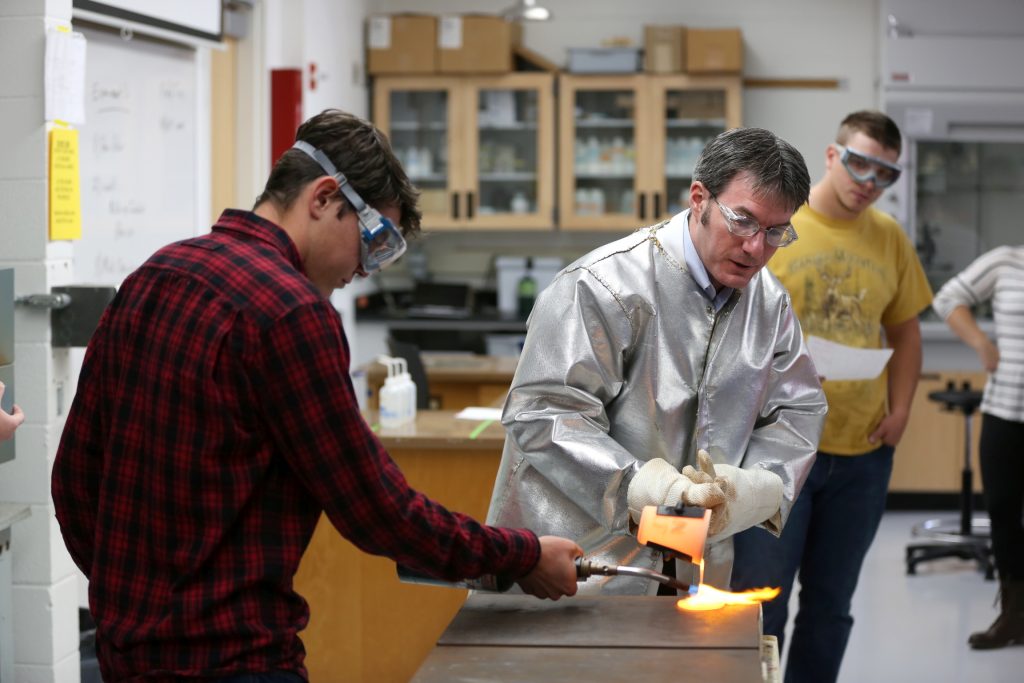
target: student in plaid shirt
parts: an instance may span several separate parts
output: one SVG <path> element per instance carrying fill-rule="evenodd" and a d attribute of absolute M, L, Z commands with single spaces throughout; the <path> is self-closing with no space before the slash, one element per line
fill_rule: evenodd
<path fill-rule="evenodd" d="M 405 249 L 404 236 L 419 230 L 416 194 L 384 136 L 367 121 L 330 109 L 300 126 L 295 147 L 280 157 L 253 211 L 226 210 L 209 234 L 164 247 L 126 279 L 91 339 L 53 469 L 52 490 L 58 520 L 69 552 L 89 580 L 89 604 L 97 626 L 97 652 L 104 681 L 303 681 L 307 676 L 298 632 L 308 624 L 309 606 L 293 589 L 293 577 L 322 510 L 342 535 L 368 553 L 384 555 L 419 572 L 451 580 L 489 573 L 516 577 L 524 592 L 552 599 L 576 593 L 574 558 L 583 553 L 573 541 L 522 530 L 490 527 L 445 508 L 412 489 L 361 416 L 349 377 L 349 350 L 339 317 L 327 298 L 333 290 L 393 262 Z"/>

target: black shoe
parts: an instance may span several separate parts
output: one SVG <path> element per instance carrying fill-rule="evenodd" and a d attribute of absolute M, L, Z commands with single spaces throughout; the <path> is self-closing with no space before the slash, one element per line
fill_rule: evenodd
<path fill-rule="evenodd" d="M 985 631 L 971 634 L 968 641 L 971 648 L 976 649 L 993 649 L 1005 647 L 1011 645 L 1024 645 L 1024 580 L 1001 582 L 1000 591 L 1001 613 L 989 628 Z"/>

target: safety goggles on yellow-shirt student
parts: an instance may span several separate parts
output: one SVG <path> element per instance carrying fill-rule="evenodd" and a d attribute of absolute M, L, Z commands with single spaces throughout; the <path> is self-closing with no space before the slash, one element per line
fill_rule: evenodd
<path fill-rule="evenodd" d="M 872 180 L 877 188 L 885 188 L 890 186 L 898 180 L 902 171 L 901 166 L 879 158 L 859 152 L 849 147 L 834 144 L 835 148 L 841 152 L 840 160 L 847 172 L 857 183 L 862 184 Z"/>
<path fill-rule="evenodd" d="M 368 275 L 379 271 L 390 265 L 403 255 L 407 247 L 406 242 L 399 229 L 389 219 L 367 204 L 352 187 L 345 175 L 338 170 L 324 152 L 301 140 L 295 142 L 293 147 L 302 151 L 317 161 L 324 171 L 338 182 L 339 190 L 356 212 L 360 227 L 361 267 Z"/>

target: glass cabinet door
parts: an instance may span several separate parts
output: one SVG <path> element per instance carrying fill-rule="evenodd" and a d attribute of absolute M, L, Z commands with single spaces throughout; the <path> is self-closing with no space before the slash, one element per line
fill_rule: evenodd
<path fill-rule="evenodd" d="M 530 227 L 553 228 L 553 119 L 552 76 L 545 74 L 524 74 L 503 77 L 491 83 L 482 83 L 470 91 L 471 116 L 475 117 L 475 124 L 467 127 L 471 136 L 469 176 L 472 180 L 467 189 L 467 224 L 476 227 L 526 228 Z"/>
<path fill-rule="evenodd" d="M 916 145 L 915 204 L 916 210 L 915 231 L 916 249 L 932 288 L 936 291 L 980 255 L 1000 245 L 1016 245 L 1021 243 L 1019 223 L 1024 211 L 1024 142 L 1005 142 L 918 141 Z M 981 318 L 991 318 L 991 308 L 975 311 Z M 930 310 L 927 319 L 938 319 Z"/>
<path fill-rule="evenodd" d="M 562 170 L 560 204 L 562 226 L 573 228 L 636 228 L 649 210 L 638 202 L 637 169 L 642 160 L 637 157 L 642 133 L 639 122 L 641 104 L 637 78 L 591 78 L 564 76 L 560 94 Z"/>
<path fill-rule="evenodd" d="M 563 76 L 560 92 L 561 175 L 560 196 L 561 225 L 567 228 L 635 228 L 665 219 L 686 208 L 695 161 L 708 141 L 721 132 L 741 124 L 741 78 L 729 76 L 692 77 L 684 75 L 638 75 L 626 77 Z"/>
<path fill-rule="evenodd" d="M 661 165 L 664 175 L 664 204 L 655 207 L 655 217 L 674 215 L 689 206 L 689 191 L 696 162 L 704 147 L 711 139 L 726 129 L 726 120 L 724 114 L 725 93 L 720 90 L 686 91 L 671 90 L 665 94 L 664 121 L 663 161 Z"/>
<path fill-rule="evenodd" d="M 668 218 L 687 208 L 689 204 L 689 191 L 696 162 L 707 143 L 721 132 L 739 125 L 739 80 L 735 79 L 718 82 L 679 77 L 653 78 L 652 108 L 658 119 L 654 126 L 659 132 L 657 143 L 652 145 L 652 168 L 658 171 L 653 183 L 653 214 L 655 221 Z"/>
<path fill-rule="evenodd" d="M 375 93 L 376 123 L 389 137 L 394 151 L 410 179 L 420 192 L 419 202 L 425 228 L 449 225 L 459 217 L 460 205 L 453 191 L 454 186 L 451 136 L 456 124 L 452 85 L 445 83 L 434 83 L 427 87 L 393 81 L 380 86 Z"/>

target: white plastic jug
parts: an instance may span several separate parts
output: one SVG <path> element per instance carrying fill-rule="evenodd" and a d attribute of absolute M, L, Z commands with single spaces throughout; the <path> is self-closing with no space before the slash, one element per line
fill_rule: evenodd
<path fill-rule="evenodd" d="M 380 425 L 385 428 L 395 428 L 409 423 L 415 418 L 415 387 L 406 369 L 405 361 L 387 356 L 381 356 L 377 359 L 388 368 L 388 375 L 379 394 Z"/>

